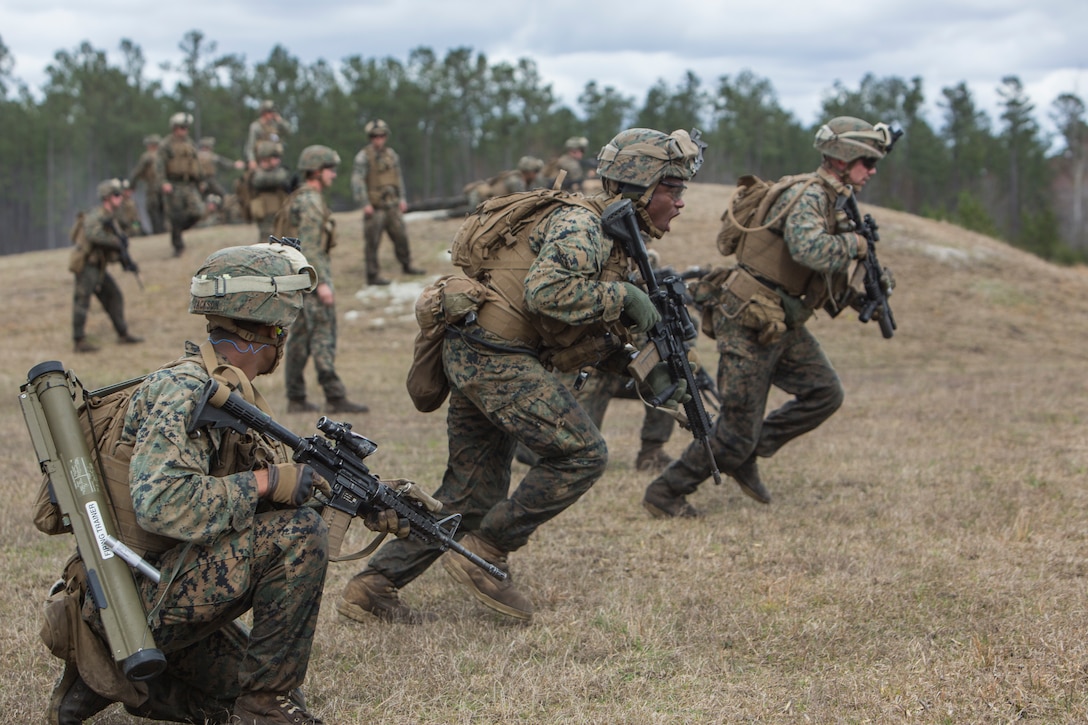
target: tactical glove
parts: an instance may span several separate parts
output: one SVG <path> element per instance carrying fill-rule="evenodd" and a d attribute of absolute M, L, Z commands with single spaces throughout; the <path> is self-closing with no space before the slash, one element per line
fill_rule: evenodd
<path fill-rule="evenodd" d="M 397 512 L 391 509 L 370 511 L 363 519 L 365 527 L 379 533 L 390 533 L 399 538 L 405 538 L 411 533 L 410 525 L 407 519 L 398 517 Z"/>
<path fill-rule="evenodd" d="M 298 507 L 304 504 L 311 498 L 315 484 L 315 472 L 309 465 L 297 463 L 274 464 L 268 468 L 268 489 L 266 497 L 275 502 Z"/>
<path fill-rule="evenodd" d="M 646 293 L 635 285 L 628 282 L 622 282 L 625 292 L 623 307 L 624 324 L 633 331 L 637 333 L 647 332 L 661 319 L 660 314 Z"/>
<path fill-rule="evenodd" d="M 675 384 L 675 388 L 669 396 L 661 403 L 661 407 L 673 409 L 690 401 L 692 396 L 687 392 L 687 384 L 684 379 L 673 384 L 666 362 L 662 361 L 654 365 L 646 379 L 646 384 L 650 389 L 653 398 L 663 395 Z"/>

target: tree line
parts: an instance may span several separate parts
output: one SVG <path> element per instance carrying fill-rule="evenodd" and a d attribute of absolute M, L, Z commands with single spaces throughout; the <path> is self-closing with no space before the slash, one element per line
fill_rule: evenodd
<path fill-rule="evenodd" d="M 120 41 L 120 64 L 110 64 L 106 52 L 87 43 L 56 53 L 36 94 L 14 76 L 11 55 L 0 36 L 0 211 L 3 254 L 64 246 L 75 213 L 94 204 L 94 187 L 103 178 L 126 176 L 143 151 L 142 138 L 151 133 L 165 134 L 168 116 L 182 109 L 194 115 L 192 137 L 215 136 L 217 153 L 238 159 L 259 102 L 271 98 L 295 130 L 287 140 L 286 166 L 293 167 L 303 147 L 320 142 L 339 151 L 343 166 L 329 198 L 334 210 L 353 209 L 349 183 L 351 158 L 366 141 L 362 128 L 367 121 L 382 117 L 392 128 L 390 143 L 400 155 L 410 201 L 456 196 L 465 184 L 513 167 L 523 154 L 552 159 L 569 136 L 587 136 L 592 153 L 625 126 L 643 126 L 665 130 L 699 127 L 708 146 L 699 181 L 732 184 L 742 173 L 771 178 L 815 168 L 818 160 L 811 146 L 814 130 L 781 106 L 771 81 L 749 70 L 723 75 L 708 84 L 689 70 L 675 86 L 659 79 L 640 101 L 589 79 L 572 109 L 560 103 L 530 58 L 497 63 L 465 46 L 442 55 L 420 46 L 405 59 L 349 56 L 334 66 L 322 59 L 307 65 L 278 44 L 265 60 L 250 64 L 242 55 L 218 53 L 217 44 L 195 29 L 180 39 L 178 60 L 162 67 L 181 78 L 172 90 L 149 77 L 142 49 L 130 40 Z M 907 133 L 864 192 L 868 202 L 948 221 L 1005 239 L 1044 258 L 1070 264 L 1088 257 L 1088 237 L 1083 224 L 1087 141 L 1084 101 L 1072 92 L 1061 95 L 1047 111 L 1061 135 L 1060 154 L 1038 121 L 1038 111 L 1015 74 L 999 79 L 1000 115 L 992 119 L 980 109 L 965 82 L 939 90 L 940 121 L 934 127 L 922 113 L 927 100 L 921 78 L 876 77 L 867 73 L 854 88 L 837 81 L 824 92 L 820 118 L 851 115 L 874 121 L 898 120 Z"/>

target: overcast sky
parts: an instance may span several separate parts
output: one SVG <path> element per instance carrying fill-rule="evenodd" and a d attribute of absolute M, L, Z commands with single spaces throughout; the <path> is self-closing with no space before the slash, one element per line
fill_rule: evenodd
<path fill-rule="evenodd" d="M 1036 106 L 1036 118 L 1048 128 L 1051 101 L 1065 91 L 1088 99 L 1088 0 L 921 0 L 837 3 L 804 0 L 746 3 L 705 0 L 474 0 L 465 3 L 446 0 L 214 0 L 0 0 L 0 37 L 15 60 L 13 75 L 37 90 L 45 81 L 45 68 L 58 50 L 74 50 L 84 39 L 119 63 L 119 41 L 126 37 L 142 48 L 152 75 L 161 61 L 180 61 L 179 43 L 186 32 L 196 28 L 217 45 L 216 54 L 241 54 L 249 65 L 266 59 L 277 42 L 307 65 L 320 58 L 335 66 L 347 56 L 406 58 L 411 49 L 426 46 L 442 56 L 450 49 L 467 45 L 493 62 L 530 57 L 563 103 L 577 112 L 577 96 L 590 79 L 643 102 L 647 89 L 661 79 L 674 88 L 689 69 L 699 76 L 705 89 L 714 89 L 718 78 L 747 69 L 771 81 L 781 105 L 806 125 L 816 122 L 822 97 L 836 80 L 855 89 L 864 74 L 923 78 L 931 122 L 940 125 L 935 105 L 942 89 L 966 81 L 981 109 L 996 117 L 997 88 L 1005 75 L 1018 75 Z"/>

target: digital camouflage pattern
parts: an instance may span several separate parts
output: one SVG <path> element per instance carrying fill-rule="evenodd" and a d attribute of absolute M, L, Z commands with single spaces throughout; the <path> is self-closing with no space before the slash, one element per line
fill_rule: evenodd
<path fill-rule="evenodd" d="M 83 230 L 84 243 L 89 247 L 83 267 L 75 276 L 72 323 L 74 341 L 83 340 L 92 296 L 97 297 L 109 316 L 118 335 L 123 338 L 129 333 L 125 319 L 123 295 L 117 283 L 107 270 L 107 265 L 119 261 L 120 239 L 110 225 L 114 216 L 99 206 L 84 215 Z"/>
<path fill-rule="evenodd" d="M 392 241 L 396 259 L 405 272 L 412 267 L 410 244 L 400 205 L 405 193 L 399 158 L 395 151 L 387 145 L 378 151 L 369 143 L 354 158 L 351 184 L 354 200 L 364 206 L 363 232 L 364 236 L 364 258 L 368 283 L 381 277 L 379 250 L 382 233 L 387 233 Z M 365 210 L 368 205 L 373 212 L 367 217 Z"/>
<path fill-rule="evenodd" d="M 124 423 L 121 445 L 131 445 L 130 483 L 136 517 L 144 529 L 182 542 L 153 562 L 165 574 L 160 586 L 142 578 L 140 588 L 156 643 L 168 656 L 168 672 L 202 690 L 222 694 L 250 691 L 288 692 L 301 684 L 305 676 L 327 568 L 327 528 L 315 508 L 272 509 L 258 499 L 253 466 L 290 461 L 285 448 L 269 440 L 237 459 L 236 470 L 212 473 L 224 447 L 236 446 L 240 437 L 227 430 L 207 430 L 199 437 L 190 437 L 186 430 L 209 377 L 194 343 L 186 343 L 186 361 L 150 374 L 136 391 Z M 252 632 L 248 651 L 209 635 L 252 608 Z"/>
<path fill-rule="evenodd" d="M 725 474 L 734 472 L 752 456 L 770 457 L 791 440 L 818 427 L 842 405 L 844 394 L 841 382 L 815 337 L 802 324 L 790 327 L 774 340 L 761 339 L 761 330 L 730 318 L 719 304 L 713 311 L 713 328 L 720 355 L 717 382 L 722 399 L 711 442 L 716 465 Z M 770 220 L 800 193 L 801 197 L 779 225 L 791 257 L 805 267 L 835 277 L 844 277 L 856 253 L 856 236 L 846 225 L 845 216 L 834 212 L 836 193 L 847 193 L 851 190 L 821 168 L 818 174 L 828 183 L 798 184 L 785 191 L 767 213 Z M 676 495 L 688 495 L 712 474 L 704 447 L 693 442 L 651 485 L 663 483 Z M 765 417 L 766 401 L 772 385 L 794 397 Z M 835 229 L 828 229 L 828 219 L 835 219 Z"/>
<path fill-rule="evenodd" d="M 250 205 L 251 218 L 258 226 L 258 241 L 266 241 L 273 231 L 276 214 L 285 202 L 289 195 L 287 190 L 291 174 L 290 170 L 281 165 L 269 168 L 258 167 L 248 178 L 252 197 Z"/>
<path fill-rule="evenodd" d="M 537 528 L 570 506 L 598 480 L 607 466 L 607 448 L 597 426 L 555 373 L 547 370 L 535 355 L 493 348 L 470 338 L 509 347 L 512 343 L 472 323 L 463 328 L 463 336 L 448 336 L 443 346 L 443 363 L 451 388 L 447 418 L 449 453 L 447 469 L 436 495 L 448 511 L 462 512 L 462 531 L 475 532 L 504 552 L 521 548 Z M 563 326 L 577 326 L 617 320 L 622 310 L 624 295 L 622 283 L 596 281 L 612 251 L 612 242 L 601 234 L 599 216 L 582 207 L 561 207 L 536 225 L 529 242 L 537 256 L 525 280 L 525 303 L 529 309 Z M 421 573 L 442 553 L 408 540 L 396 540 L 384 545 L 369 564 L 401 588 Z M 515 446 L 519 441 L 540 459 L 511 492 L 511 463 Z"/>
<path fill-rule="evenodd" d="M 259 118 L 251 123 L 248 129 L 247 138 L 244 148 L 244 157 L 247 162 L 253 162 L 257 161 L 256 152 L 257 143 L 261 141 L 273 141 L 285 146 L 285 140 L 290 132 L 290 127 L 283 119 L 277 116 L 273 116 L 269 119 Z M 274 106 L 271 110 L 275 111 Z"/>
<path fill-rule="evenodd" d="M 846 162 L 865 157 L 880 159 L 885 156 L 887 146 L 891 143 L 890 128 L 882 123 L 875 126 L 859 118 L 843 116 L 834 118 L 819 128 L 814 141 L 814 147 L 824 155 Z"/>
<path fill-rule="evenodd" d="M 826 184 L 795 185 L 783 192 L 767 214 L 768 219 L 773 219 L 800 194 L 801 196 L 784 220 L 771 228 L 781 232 L 793 260 L 817 272 L 835 275 L 846 275 L 851 264 L 857 257 L 859 240 L 844 212 L 835 210 L 836 195 L 849 196 L 853 191 L 822 167 L 816 173 Z M 836 226 L 829 230 L 827 221 L 830 217 L 836 219 Z"/>
<path fill-rule="evenodd" d="M 159 147 L 155 161 L 155 175 L 165 183 L 169 183 L 172 188 L 169 193 L 163 192 L 164 211 L 171 224 L 171 242 L 176 255 L 184 249 L 182 232 L 194 226 L 203 216 L 205 211 L 200 186 L 204 179 L 195 147 L 189 139 L 168 136 Z"/>
<path fill-rule="evenodd" d="M 145 201 L 145 207 L 151 227 L 151 233 L 158 234 L 165 231 L 165 214 L 163 198 L 161 188 L 162 180 L 156 169 L 156 161 L 157 151 L 149 149 L 143 152 L 128 176 L 129 184 L 135 188 L 138 182 L 142 181 L 144 185 Z M 145 138 L 145 145 L 150 145 L 148 139 L 154 138 L 154 145 L 160 144 L 161 139 L 157 136 Z"/>
<path fill-rule="evenodd" d="M 303 310 L 292 326 L 287 341 L 285 360 L 286 393 L 289 400 L 303 400 L 307 397 L 304 370 L 307 360 L 313 359 L 318 382 L 328 399 L 333 400 L 346 398 L 346 389 L 335 368 L 337 324 L 335 305 L 324 305 L 315 293 L 304 296 Z M 330 212 L 320 191 L 304 183 L 289 199 L 288 222 L 296 228 L 303 254 L 316 271 L 318 285 L 325 284 L 334 289 L 331 270 L 330 249 L 335 242 Z"/>

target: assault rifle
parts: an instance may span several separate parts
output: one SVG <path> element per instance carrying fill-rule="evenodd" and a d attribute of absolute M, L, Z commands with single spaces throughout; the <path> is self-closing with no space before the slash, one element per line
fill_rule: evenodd
<path fill-rule="evenodd" d="M 688 359 L 685 342 L 696 338 L 697 331 L 685 304 L 686 288 L 683 281 L 677 276 L 667 277 L 659 283 L 652 268 L 645 245 L 638 228 L 632 202 L 626 198 L 609 204 L 602 214 L 602 228 L 606 235 L 619 241 L 630 258 L 635 261 L 646 284 L 649 296 L 662 318 L 647 333 L 656 355 L 636 362 L 647 371 L 658 359 L 666 362 L 673 385 L 647 402 L 656 407 L 673 394 L 681 381 L 685 382 L 691 397 L 684 405 L 688 426 L 696 440 L 705 448 L 715 483 L 720 484 L 721 478 L 710 443 L 712 423 L 704 405 L 700 390 Z"/>
<path fill-rule="evenodd" d="M 134 274 L 141 292 L 144 288 L 139 273 L 139 268 L 135 261 L 132 259 L 129 248 L 129 238 L 120 229 L 115 218 L 110 218 L 108 225 L 118 237 L 120 242 L 119 255 L 121 265 L 123 270 Z"/>
<path fill-rule="evenodd" d="M 879 241 L 878 226 L 870 214 L 861 217 L 855 194 L 844 198 L 843 210 L 854 225 L 855 231 L 866 239 L 867 253 L 862 262 L 865 272 L 864 286 L 865 292 L 865 299 L 859 311 L 859 320 L 865 324 L 880 310 L 879 323 L 883 337 L 887 339 L 892 337 L 897 327 L 888 300 L 892 290 L 886 287 L 883 281 L 884 271 L 876 256 L 876 242 Z M 885 155 L 889 154 L 898 140 L 905 133 L 898 123 L 893 122 L 888 129 L 889 141 L 884 148 Z"/>
<path fill-rule="evenodd" d="M 506 572 L 463 547 L 454 537 L 461 520 L 461 514 L 453 514 L 437 519 L 417 501 L 403 496 L 372 474 L 363 460 L 377 449 L 377 444 L 351 430 L 351 424 L 336 422 L 322 416 L 316 425 L 325 436 L 301 437 L 271 419 L 269 415 L 246 401 L 236 391 L 223 396 L 218 381 L 210 378 L 187 431 L 193 437 L 204 427 L 230 428 L 242 433 L 250 429 L 285 444 L 294 451 L 293 460 L 310 466 L 331 485 L 331 494 L 326 506 L 354 517 L 386 509 L 394 510 L 399 518 L 408 520 L 411 531 L 410 536 L 442 550 L 453 550 L 501 581 L 507 578 Z"/>
<path fill-rule="evenodd" d="M 864 282 L 865 298 L 859 313 L 859 320 L 864 323 L 869 322 L 879 309 L 879 323 L 883 337 L 887 339 L 892 337 L 897 326 L 888 299 L 892 291 L 886 288 L 882 280 L 884 273 L 876 255 L 876 242 L 879 241 L 878 226 L 870 213 L 861 218 L 855 195 L 846 198 L 844 209 L 848 218 L 854 223 L 856 232 L 865 238 L 867 245 L 867 253 L 862 262 L 865 272 Z"/>

